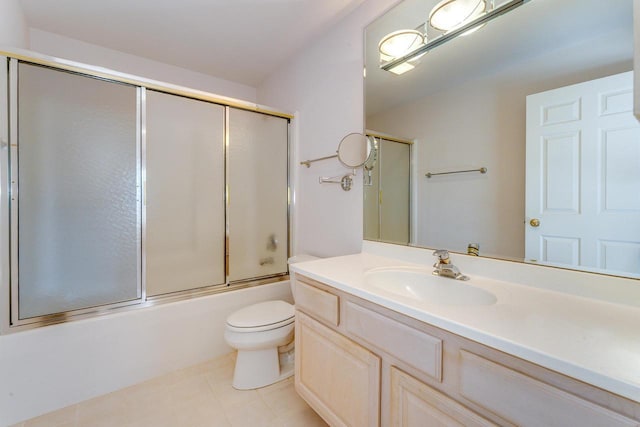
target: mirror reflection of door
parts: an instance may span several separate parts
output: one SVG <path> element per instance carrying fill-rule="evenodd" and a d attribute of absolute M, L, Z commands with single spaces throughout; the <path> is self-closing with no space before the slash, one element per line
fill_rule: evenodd
<path fill-rule="evenodd" d="M 377 154 L 375 162 L 371 161 L 365 165 L 364 206 L 364 238 L 368 240 L 378 240 L 393 243 L 408 244 L 410 240 L 410 194 L 411 144 L 379 138 L 375 138 L 377 143 Z"/>
<path fill-rule="evenodd" d="M 640 124 L 633 115 L 633 72 L 628 72 L 527 96 L 526 244 L 525 257 L 527 261 L 608 271 L 640 274 L 640 135 Z"/>

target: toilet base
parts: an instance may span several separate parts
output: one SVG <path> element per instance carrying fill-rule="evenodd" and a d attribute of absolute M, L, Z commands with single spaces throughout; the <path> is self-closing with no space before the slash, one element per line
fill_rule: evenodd
<path fill-rule="evenodd" d="M 278 380 L 276 381 L 281 381 L 290 377 L 294 375 L 294 362 L 290 362 L 283 365 L 281 365 L 281 372 Z"/>
<path fill-rule="evenodd" d="M 256 350 L 239 350 L 237 355 L 232 386 L 236 389 L 241 390 L 249 390 L 263 387 L 285 379 L 293 375 L 294 371 L 294 365 L 292 361 L 285 363 L 281 366 L 277 347 L 268 349 Z"/>

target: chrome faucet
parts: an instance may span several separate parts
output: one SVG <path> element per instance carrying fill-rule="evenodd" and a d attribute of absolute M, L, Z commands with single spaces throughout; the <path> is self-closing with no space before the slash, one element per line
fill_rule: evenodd
<path fill-rule="evenodd" d="M 438 261 L 434 265 L 435 270 L 433 271 L 433 275 L 444 277 L 451 278 L 458 280 L 469 280 L 469 277 L 462 274 L 456 266 L 452 264 L 450 258 L 448 250 L 437 250 L 433 252 L 433 255 L 438 257 Z"/>

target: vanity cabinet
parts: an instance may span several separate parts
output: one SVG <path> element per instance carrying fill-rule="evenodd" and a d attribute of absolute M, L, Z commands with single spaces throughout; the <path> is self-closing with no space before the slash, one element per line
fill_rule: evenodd
<path fill-rule="evenodd" d="M 360 298 L 294 272 L 292 277 L 296 302 L 296 391 L 332 426 L 526 426 L 640 426 L 640 404 L 441 329 Z"/>
<path fill-rule="evenodd" d="M 390 367 L 390 425 L 402 427 L 439 426 L 460 426 L 477 427 L 494 426 L 497 425 L 479 416 L 454 400 L 439 392 L 433 388 L 394 367 Z"/>
<path fill-rule="evenodd" d="M 299 311 L 296 316 L 296 358 L 295 362 L 296 372 L 296 389 L 332 426 L 374 426 L 379 425 L 380 358 L 371 352 Z"/>

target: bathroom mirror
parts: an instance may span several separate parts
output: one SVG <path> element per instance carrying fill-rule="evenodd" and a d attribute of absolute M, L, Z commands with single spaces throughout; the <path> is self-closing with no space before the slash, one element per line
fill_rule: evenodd
<path fill-rule="evenodd" d="M 381 69 L 378 43 L 388 34 L 403 29 L 426 29 L 428 42 L 442 34 L 431 30 L 425 23 L 438 0 L 405 0 L 365 28 L 365 110 L 367 130 L 412 141 L 410 245 L 467 253 L 468 246 L 479 246 L 479 255 L 640 278 L 640 130 L 631 122 L 632 82 L 616 88 L 596 89 L 594 96 L 566 95 L 559 100 L 527 109 L 527 99 L 537 99 L 532 95 L 559 90 L 569 94 L 574 86 L 625 73 L 630 77 L 633 66 L 633 0 L 530 0 L 469 34 L 448 40 L 411 63 L 413 68 L 399 75 Z M 596 122 L 626 115 L 615 123 L 597 125 L 596 150 L 587 155 L 584 130 L 560 129 L 571 123 Z M 563 215 L 581 224 L 582 230 L 573 230 L 566 236 L 547 227 Z M 599 221 L 607 216 L 620 226 L 620 238 L 593 237 L 593 231 L 612 226 Z M 526 135 L 540 119 L 558 138 Z M 537 168 L 548 172 L 542 189 L 531 187 L 530 172 Z M 587 201 L 596 208 L 593 216 L 579 218 Z M 533 151 L 526 141 L 538 138 L 545 149 Z M 486 168 L 487 173 L 435 174 Z M 574 259 L 574 264 L 548 261 L 556 256 Z M 536 255 L 526 249 L 531 241 L 537 244 Z M 532 208 L 532 201 L 543 201 L 543 207 Z M 542 119 L 531 112 L 537 107 L 543 114 Z M 622 164 L 610 163 L 617 158 Z"/>
<path fill-rule="evenodd" d="M 339 161 L 346 167 L 354 169 L 365 165 L 374 152 L 374 146 L 369 138 L 365 135 L 358 133 L 350 133 L 343 138 L 339 144 L 337 152 Z"/>

